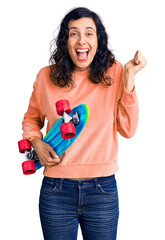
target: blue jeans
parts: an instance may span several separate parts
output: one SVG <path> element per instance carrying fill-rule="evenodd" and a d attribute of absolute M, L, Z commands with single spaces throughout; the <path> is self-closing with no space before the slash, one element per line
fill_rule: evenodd
<path fill-rule="evenodd" d="M 116 240 L 119 211 L 117 184 L 116 185 L 115 175 L 110 175 L 112 176 L 94 178 L 87 180 L 73 180 L 69 179 L 44 177 L 41 188 L 39 204 L 40 217 L 44 238 L 46 240 L 76 240 L 77 238 L 78 229 L 79 223 L 84 240 Z"/>

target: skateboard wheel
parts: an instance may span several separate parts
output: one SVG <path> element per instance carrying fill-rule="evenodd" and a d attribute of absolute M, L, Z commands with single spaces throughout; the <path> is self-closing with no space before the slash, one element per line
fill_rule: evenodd
<path fill-rule="evenodd" d="M 22 163 L 23 174 L 25 175 L 29 175 L 35 173 L 36 171 L 34 162 L 31 160 L 27 161 L 26 161 Z"/>
<path fill-rule="evenodd" d="M 63 123 L 60 127 L 61 134 L 63 139 L 68 139 L 73 138 L 76 134 L 76 132 L 75 127 L 73 123 Z"/>
<path fill-rule="evenodd" d="M 24 153 L 26 151 L 31 151 L 31 146 L 29 140 L 25 139 L 21 140 L 18 142 L 19 151 L 20 153 Z"/>
<path fill-rule="evenodd" d="M 69 101 L 67 100 L 62 99 L 64 100 L 60 100 L 56 102 L 56 107 L 58 115 L 63 116 L 63 112 L 65 111 L 68 115 L 71 111 L 69 104 Z"/>

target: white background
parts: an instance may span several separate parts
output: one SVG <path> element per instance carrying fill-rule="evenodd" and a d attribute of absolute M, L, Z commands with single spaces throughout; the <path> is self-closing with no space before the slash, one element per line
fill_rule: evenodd
<path fill-rule="evenodd" d="M 1 131 L 1 156 L 0 187 L 1 191 L 0 204 L 1 227 L 0 238 L 4 240 L 13 239 L 23 240 L 43 239 L 38 212 L 38 201 L 43 169 L 39 170 L 36 174 L 27 177 L 22 174 L 21 166 L 24 156 L 18 153 L 17 141 L 21 139 L 22 132 L 21 127 L 23 116 L 27 109 L 33 83 L 39 70 L 48 64 L 50 42 L 58 31 L 56 30 L 65 14 L 72 8 L 82 6 L 90 8 L 101 16 L 109 36 L 109 42 L 119 60 L 123 65 L 134 57 L 135 52 L 138 48 L 148 61 L 148 65 L 136 75 L 135 82 L 140 108 L 139 124 L 136 134 L 130 139 L 125 139 L 119 135 L 119 161 L 120 169 L 116 175 L 119 192 L 120 216 L 118 230 L 118 240 L 128 240 L 165 239 L 164 225 L 165 221 L 165 197 L 164 193 L 165 173 L 165 153 L 164 136 L 165 132 L 164 95 L 165 84 L 164 71 L 164 55 L 165 51 L 164 21 L 165 23 L 163 1 L 140 0 L 96 1 L 64 0 L 60 1 L 46 0 L 23 1 L 19 0 L 11 1 L 6 0 L 0 7 L 0 62 L 0 78 L 1 83 L 0 87 Z M 79 227 L 78 240 L 82 239 L 81 231 Z"/>

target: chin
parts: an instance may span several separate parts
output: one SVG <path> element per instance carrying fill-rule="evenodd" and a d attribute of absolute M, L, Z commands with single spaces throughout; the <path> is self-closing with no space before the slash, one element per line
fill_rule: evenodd
<path fill-rule="evenodd" d="M 84 71 L 90 68 L 90 65 L 84 66 L 77 66 L 76 64 L 75 69 L 75 70 L 80 71 Z"/>
<path fill-rule="evenodd" d="M 91 64 L 91 62 L 85 62 L 87 63 L 84 62 L 76 64 L 76 67 L 81 69 L 82 68 L 89 68 Z"/>

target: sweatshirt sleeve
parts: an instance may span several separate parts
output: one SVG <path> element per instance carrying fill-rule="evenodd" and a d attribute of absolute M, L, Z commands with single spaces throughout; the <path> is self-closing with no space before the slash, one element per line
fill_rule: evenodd
<path fill-rule="evenodd" d="M 138 102 L 135 85 L 134 84 L 134 88 L 132 92 L 130 92 L 125 88 L 125 84 L 124 69 L 122 65 L 121 64 L 120 76 L 119 88 L 117 102 L 117 129 L 120 134 L 121 135 L 126 138 L 131 138 L 135 133 L 137 128 L 138 122 L 139 111 Z"/>
<path fill-rule="evenodd" d="M 43 137 L 43 135 L 41 131 L 39 131 L 43 128 L 44 124 L 45 117 L 43 114 L 41 109 L 40 96 L 38 88 L 39 74 L 38 74 L 35 82 L 33 85 L 33 90 L 29 103 L 28 109 L 24 116 L 24 118 L 22 124 L 23 135 L 23 139 L 27 139 L 30 141 L 31 141 L 35 138 L 33 137 L 39 137 L 41 140 Z"/>

